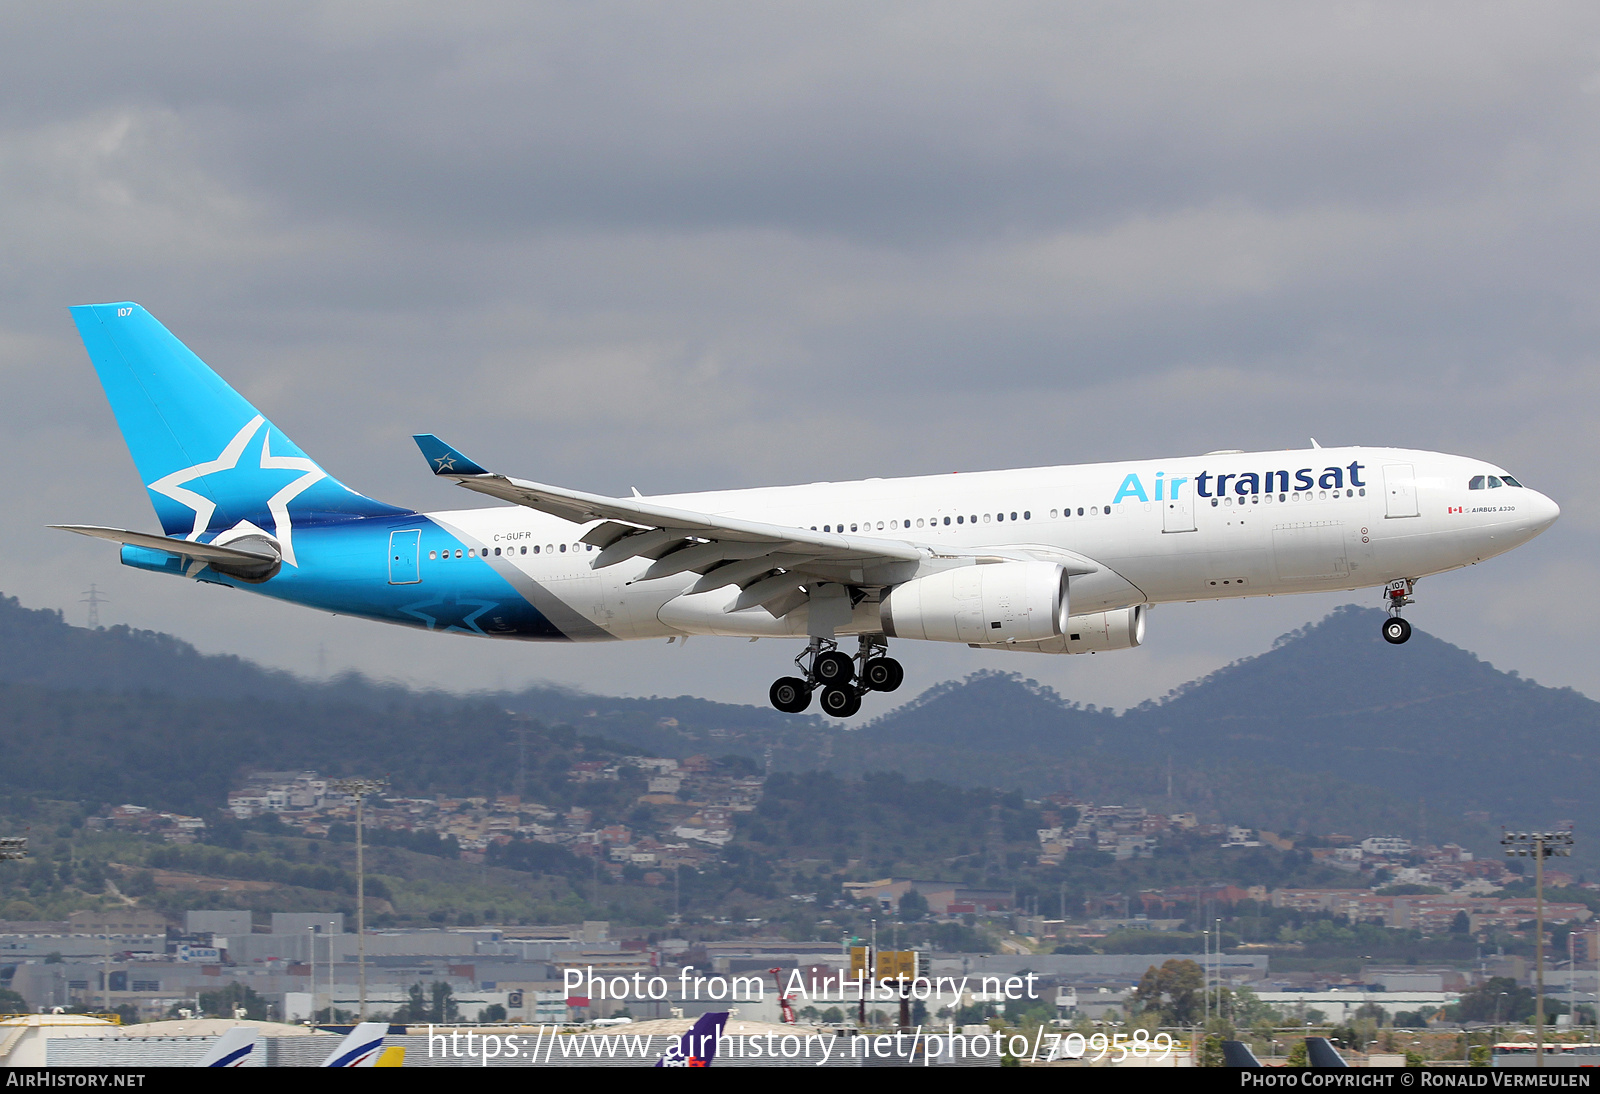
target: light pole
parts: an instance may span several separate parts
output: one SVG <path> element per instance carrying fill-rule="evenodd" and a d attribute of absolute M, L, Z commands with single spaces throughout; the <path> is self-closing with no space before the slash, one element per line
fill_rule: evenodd
<path fill-rule="evenodd" d="M 358 942 L 359 1021 L 367 1021 L 367 997 L 365 968 L 364 873 L 363 812 L 364 798 L 383 789 L 386 784 L 384 780 L 358 777 L 339 780 L 334 785 L 334 789 L 347 796 L 354 796 L 356 801 L 358 900 L 357 912 Z"/>
<path fill-rule="evenodd" d="M 1558 831 L 1505 833 L 1501 841 L 1507 857 L 1532 856 L 1536 861 L 1536 1067 L 1543 1068 L 1544 1020 L 1544 913 L 1542 884 L 1544 859 L 1551 856 L 1568 856 L 1574 839 L 1570 830 Z"/>

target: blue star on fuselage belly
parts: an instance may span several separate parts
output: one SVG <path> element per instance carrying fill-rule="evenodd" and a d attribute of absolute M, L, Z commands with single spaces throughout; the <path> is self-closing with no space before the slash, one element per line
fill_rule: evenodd
<path fill-rule="evenodd" d="M 449 597 L 438 597 L 406 606 L 401 611 L 423 621 L 429 630 L 447 632 L 455 631 L 483 635 L 491 634 L 477 622 L 485 613 L 498 606 L 499 602 L 470 599 L 458 599 L 454 594 Z M 503 625 L 494 629 L 502 633 L 507 632 Z"/>

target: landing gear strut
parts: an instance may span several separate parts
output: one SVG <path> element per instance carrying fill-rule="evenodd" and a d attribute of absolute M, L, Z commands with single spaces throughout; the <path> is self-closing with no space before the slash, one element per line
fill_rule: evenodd
<path fill-rule="evenodd" d="M 1414 579 L 1400 579 L 1391 582 L 1384 588 L 1387 608 L 1390 617 L 1383 623 L 1382 632 L 1384 639 L 1391 644 L 1403 644 L 1411 637 L 1412 627 L 1400 614 L 1402 609 L 1413 602 L 1410 595 L 1414 588 Z"/>
<path fill-rule="evenodd" d="M 809 707 L 814 690 L 821 689 L 820 705 L 824 713 L 843 719 L 859 712 L 862 698 L 868 691 L 893 692 L 903 683 L 904 673 L 899 661 L 887 656 L 887 641 L 880 635 L 862 635 L 856 656 L 852 657 L 838 649 L 836 643 L 829 639 L 813 638 L 807 648 L 794 661 L 803 674 L 799 677 L 784 677 L 775 682 L 769 692 L 769 699 L 775 708 L 786 713 L 801 713 Z"/>

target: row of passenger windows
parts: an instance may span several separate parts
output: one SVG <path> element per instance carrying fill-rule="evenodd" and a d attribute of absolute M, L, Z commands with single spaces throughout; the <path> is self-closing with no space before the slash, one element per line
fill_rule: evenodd
<path fill-rule="evenodd" d="M 942 517 L 942 524 L 948 526 L 954 524 L 1002 522 L 1008 520 L 1006 512 L 966 516 Z M 941 525 L 941 517 L 929 518 L 916 518 L 913 526 L 913 519 L 891 520 L 887 523 L 888 530 L 934 527 Z M 885 521 L 864 521 L 848 524 L 848 532 L 862 531 L 885 530 Z M 824 524 L 820 530 L 824 532 L 846 532 L 846 524 L 842 521 L 836 525 Z M 1010 521 L 1031 520 L 1031 511 L 1013 512 L 1009 514 Z M 810 526 L 811 531 L 819 530 L 817 526 Z M 1056 515 L 1052 510 L 1051 517 Z"/>
<path fill-rule="evenodd" d="M 922 519 L 891 520 L 887 522 L 887 530 L 893 530 L 983 523 L 1025 520 L 1031 520 L 1031 511 L 1002 513 Z M 834 532 L 881 531 L 886 529 L 885 521 L 861 521 L 847 525 L 843 522 L 810 527 L 812 531 Z M 1049 518 L 1053 519 L 1112 514 L 1112 506 L 1106 505 L 1049 510 Z M 1366 489 L 1348 489 L 1342 490 L 1323 490 L 1316 493 L 1317 500 L 1326 500 L 1330 498 L 1366 496 Z M 1278 502 L 1283 503 L 1313 500 L 1310 492 L 1277 495 Z M 1212 506 L 1235 504 L 1235 497 L 1211 498 Z M 1273 502 L 1273 495 L 1250 495 L 1250 503 Z M 1237 504 L 1246 504 L 1244 497 L 1238 497 Z M 1491 479 L 1497 486 L 1498 480 Z"/>
<path fill-rule="evenodd" d="M 1031 510 L 1019 511 L 965 515 L 887 521 L 887 531 L 906 529 L 997 522 L 1031 520 Z M 881 531 L 886 530 L 886 522 L 880 520 L 849 523 L 825 524 L 819 529 L 826 533 L 838 532 Z M 1107 505 L 1049 510 L 1050 519 L 1112 514 L 1112 507 Z M 1311 500 L 1311 493 L 1277 494 L 1278 502 Z M 564 544 L 543 546 L 543 553 L 567 553 L 570 547 Z M 523 546 L 519 548 L 504 548 L 505 555 L 530 554 L 530 547 Z M 1341 491 L 1318 491 L 1317 500 L 1341 497 Z M 1273 495 L 1250 495 L 1250 503 L 1273 502 Z M 1366 496 L 1366 489 L 1344 489 L 1343 497 Z M 1230 496 L 1221 499 L 1211 498 L 1212 506 L 1235 504 L 1235 499 Z M 1470 480 L 1469 489 L 1484 489 L 1484 475 Z M 576 553 L 581 550 L 594 551 L 593 545 L 575 543 L 570 546 L 571 552 Z M 1492 488 L 1500 486 L 1503 479 L 1489 476 L 1488 482 Z M 479 550 L 468 548 L 464 557 L 479 557 Z M 1503 482 L 1516 487 L 1521 485 L 1505 475 Z M 439 551 L 429 551 L 430 560 L 442 557 Z M 531 552 L 536 555 L 541 553 L 540 545 L 532 545 Z M 463 550 L 456 549 L 453 558 L 463 558 Z M 441 554 L 446 561 L 453 556 L 447 549 Z M 494 556 L 502 556 L 502 547 L 493 549 Z M 489 548 L 483 548 L 480 555 L 489 557 Z M 1237 504 L 1245 505 L 1245 497 L 1238 497 Z M 811 531 L 819 531 L 818 526 L 811 526 Z"/>
<path fill-rule="evenodd" d="M 465 558 L 490 557 L 490 548 L 480 549 L 468 548 L 465 552 Z M 551 544 L 543 546 L 543 553 L 565 553 L 570 551 L 567 543 L 557 545 Z M 530 553 L 530 546 L 523 546 L 519 548 L 512 547 L 504 548 L 504 554 L 508 556 L 519 554 L 526 555 Z M 441 559 L 446 561 L 452 557 L 452 551 L 446 550 L 442 552 L 429 551 L 429 560 Z M 573 543 L 570 547 L 572 553 L 595 550 L 592 544 Z M 463 551 L 457 548 L 453 553 L 453 557 L 457 559 L 463 558 Z M 531 552 L 536 555 L 541 553 L 541 547 L 533 544 Z M 493 556 L 502 556 L 502 548 L 497 547 L 493 549 Z"/>
<path fill-rule="evenodd" d="M 1480 475 L 1470 478 L 1468 486 L 1470 490 L 1477 490 L 1497 488 L 1502 486 L 1521 487 L 1520 483 L 1509 475 L 1499 476 L 1486 476 Z"/>
<path fill-rule="evenodd" d="M 1344 489 L 1346 490 L 1318 491 L 1315 500 L 1325 500 L 1366 495 L 1366 489 Z M 1302 500 L 1313 500 L 1311 492 L 1288 494 L 1281 493 L 1276 496 L 1279 503 L 1298 502 Z M 1249 495 L 1250 504 L 1258 504 L 1263 500 L 1269 504 L 1273 502 L 1275 496 L 1269 493 L 1264 495 Z M 1230 505 L 1235 504 L 1235 498 L 1230 496 L 1221 499 L 1211 498 L 1211 505 L 1216 508 L 1219 504 Z M 1236 504 L 1245 505 L 1245 497 L 1239 496 Z"/>

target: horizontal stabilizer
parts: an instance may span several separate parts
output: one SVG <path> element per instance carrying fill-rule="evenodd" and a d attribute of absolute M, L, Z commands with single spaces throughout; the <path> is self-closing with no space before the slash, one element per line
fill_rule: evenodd
<path fill-rule="evenodd" d="M 270 549 L 250 549 L 201 543 L 153 534 L 95 526 L 52 525 L 48 527 L 129 545 L 158 550 L 211 563 L 236 566 L 258 566 L 275 564 L 279 559 L 278 554 Z"/>

